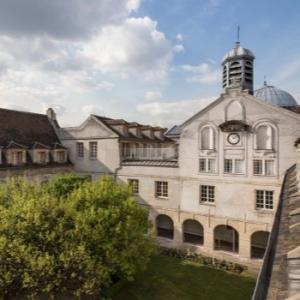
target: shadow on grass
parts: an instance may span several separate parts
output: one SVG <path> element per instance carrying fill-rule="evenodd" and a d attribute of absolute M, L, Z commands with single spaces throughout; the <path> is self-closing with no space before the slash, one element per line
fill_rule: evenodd
<path fill-rule="evenodd" d="M 121 282 L 111 290 L 111 296 L 113 300 L 184 300 L 240 300 L 246 300 L 251 298 L 255 284 L 255 278 L 248 276 L 235 274 L 215 269 L 177 258 L 158 255 L 152 258 L 147 270 L 137 275 L 135 281 L 130 283 Z"/>

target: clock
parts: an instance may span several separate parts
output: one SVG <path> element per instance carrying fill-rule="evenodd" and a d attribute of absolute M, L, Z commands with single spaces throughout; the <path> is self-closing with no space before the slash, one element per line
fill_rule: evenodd
<path fill-rule="evenodd" d="M 237 145 L 240 141 L 240 135 L 237 133 L 230 133 L 227 138 L 227 141 L 232 145 Z"/>

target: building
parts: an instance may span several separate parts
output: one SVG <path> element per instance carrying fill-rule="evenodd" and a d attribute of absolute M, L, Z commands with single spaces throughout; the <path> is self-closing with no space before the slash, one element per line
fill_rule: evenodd
<path fill-rule="evenodd" d="M 296 162 L 295 141 L 300 135 L 300 109 L 294 98 L 286 92 L 269 85 L 265 82 L 263 87 L 255 91 L 253 86 L 254 64 L 254 54 L 237 43 L 223 58 L 223 93 L 212 103 L 179 126 L 175 126 L 168 131 L 162 128 L 92 115 L 79 127 L 61 128 L 59 132 L 63 145 L 69 149 L 70 157 L 76 171 L 90 174 L 95 177 L 110 173 L 120 180 L 131 184 L 140 204 L 149 208 L 151 219 L 155 225 L 159 243 L 169 247 L 189 247 L 198 252 L 230 260 L 237 260 L 256 266 L 260 265 L 266 246 L 277 206 L 284 174 Z"/>
<path fill-rule="evenodd" d="M 57 132 L 59 127 L 53 110 L 49 109 L 45 115 L 33 113 L 16 111 L 5 109 L 0 109 L 0 118 L 1 122 L 0 129 L 0 181 L 4 181 L 7 177 L 16 176 L 24 176 L 31 180 L 36 180 L 40 182 L 46 181 L 54 175 L 60 173 L 69 172 L 73 169 L 68 157 L 68 149 L 61 144 Z"/>

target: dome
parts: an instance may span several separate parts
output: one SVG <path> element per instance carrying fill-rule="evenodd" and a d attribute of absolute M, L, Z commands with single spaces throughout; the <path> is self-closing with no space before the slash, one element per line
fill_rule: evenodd
<path fill-rule="evenodd" d="M 276 88 L 276 87 L 265 84 L 263 87 L 259 89 L 254 92 L 254 96 L 270 104 L 277 106 L 297 106 L 298 104 L 296 100 L 287 92 Z"/>
<path fill-rule="evenodd" d="M 232 58 L 239 56 L 249 56 L 253 58 L 255 58 L 254 55 L 251 50 L 241 47 L 240 43 L 238 42 L 237 42 L 235 47 L 233 48 L 224 56 L 222 61 L 224 62 L 224 61 L 229 59 Z"/>

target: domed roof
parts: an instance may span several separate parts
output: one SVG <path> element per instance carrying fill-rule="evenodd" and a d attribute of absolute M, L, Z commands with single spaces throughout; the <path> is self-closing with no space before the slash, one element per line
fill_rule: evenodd
<path fill-rule="evenodd" d="M 249 56 L 253 58 L 255 58 L 255 57 L 251 50 L 241 47 L 240 43 L 238 42 L 237 42 L 235 47 L 233 48 L 224 56 L 222 61 L 224 62 L 225 60 L 239 56 Z"/>
<path fill-rule="evenodd" d="M 264 86 L 254 92 L 254 96 L 270 104 L 277 106 L 297 106 L 298 104 L 294 97 L 289 94 L 288 92 L 278 89 L 277 88 L 273 86 L 267 85 L 266 81 L 264 85 Z"/>

